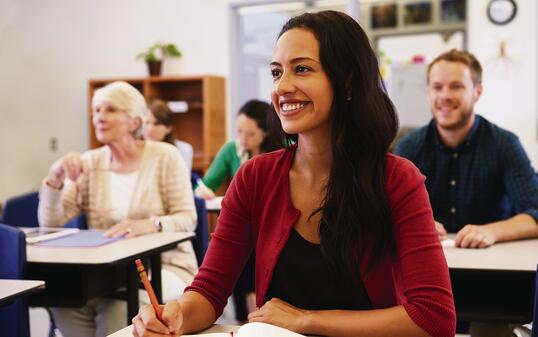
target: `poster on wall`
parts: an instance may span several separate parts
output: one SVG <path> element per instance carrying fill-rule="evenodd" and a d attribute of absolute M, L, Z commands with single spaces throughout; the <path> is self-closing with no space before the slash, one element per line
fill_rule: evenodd
<path fill-rule="evenodd" d="M 395 28 L 397 25 L 397 4 L 378 4 L 380 5 L 375 5 L 371 7 L 370 20 L 372 29 L 387 28 Z"/>
<path fill-rule="evenodd" d="M 465 18 L 466 6 L 466 0 L 441 0 L 441 21 L 449 23 L 452 22 L 464 22 L 466 17 Z"/>
<path fill-rule="evenodd" d="M 427 1 L 423 1 L 421 2 L 411 3 L 405 4 L 404 9 L 404 22 L 406 25 L 421 24 L 427 24 L 431 23 L 432 19 L 432 6 L 431 2 Z"/>

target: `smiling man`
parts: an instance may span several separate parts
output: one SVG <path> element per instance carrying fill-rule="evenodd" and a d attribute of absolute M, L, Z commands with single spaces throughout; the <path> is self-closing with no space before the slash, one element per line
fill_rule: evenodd
<path fill-rule="evenodd" d="M 433 118 L 429 124 L 411 133 L 401 140 L 394 153 L 412 160 L 426 177 L 426 186 L 429 193 L 437 229 L 440 237 L 445 236 L 447 232 L 456 233 L 456 246 L 466 248 L 485 248 L 497 242 L 538 237 L 538 180 L 527 156 L 517 136 L 474 113 L 474 106 L 483 91 L 481 65 L 473 55 L 467 52 L 452 50 L 437 57 L 427 68 L 428 84 L 427 91 Z"/>

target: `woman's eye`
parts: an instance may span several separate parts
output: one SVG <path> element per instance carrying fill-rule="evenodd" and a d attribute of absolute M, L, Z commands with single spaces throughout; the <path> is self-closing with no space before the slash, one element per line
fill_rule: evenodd
<path fill-rule="evenodd" d="M 297 66 L 296 71 L 299 73 L 304 73 L 309 71 L 310 69 L 304 66 Z"/>
<path fill-rule="evenodd" d="M 279 77 L 281 73 L 279 69 L 271 69 L 271 74 L 273 78 L 275 78 Z"/>

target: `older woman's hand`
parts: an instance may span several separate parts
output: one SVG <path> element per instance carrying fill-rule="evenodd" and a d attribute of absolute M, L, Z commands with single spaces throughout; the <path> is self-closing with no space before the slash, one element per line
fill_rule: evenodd
<path fill-rule="evenodd" d="M 86 164 L 82 159 L 80 153 L 71 152 L 57 160 L 51 165 L 47 179 L 47 183 L 51 186 L 57 188 L 61 188 L 66 176 L 72 181 L 76 181 L 80 175 L 84 173 L 87 169 Z"/>
<path fill-rule="evenodd" d="M 113 226 L 107 230 L 104 234 L 105 236 L 114 238 L 123 236 L 127 238 L 133 237 L 146 234 L 157 232 L 157 228 L 154 223 L 151 219 L 144 219 L 138 220 L 124 219 Z"/>

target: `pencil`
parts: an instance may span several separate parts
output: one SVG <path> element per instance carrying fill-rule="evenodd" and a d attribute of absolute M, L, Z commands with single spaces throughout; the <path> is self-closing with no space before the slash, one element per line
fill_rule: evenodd
<path fill-rule="evenodd" d="M 161 322 L 162 320 L 162 310 L 158 302 L 152 286 L 148 278 L 143 265 L 140 259 L 136 259 L 135 261 L 140 277 L 141 280 L 148 294 L 151 303 L 156 313 L 157 317 Z"/>

